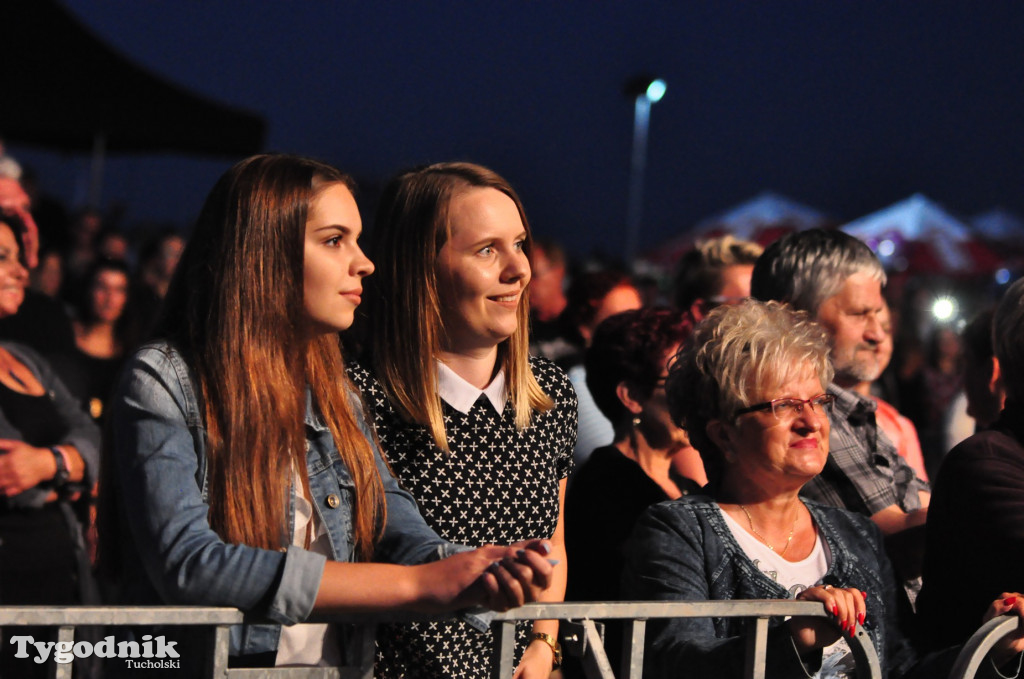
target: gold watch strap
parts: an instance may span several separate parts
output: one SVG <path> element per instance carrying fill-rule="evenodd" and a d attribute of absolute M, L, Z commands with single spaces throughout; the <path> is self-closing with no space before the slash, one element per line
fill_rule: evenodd
<path fill-rule="evenodd" d="M 530 636 L 530 641 L 541 641 L 545 643 L 551 648 L 553 655 L 553 669 L 557 669 L 561 666 L 562 660 L 562 650 L 556 638 L 549 634 L 541 632 L 535 632 Z"/>

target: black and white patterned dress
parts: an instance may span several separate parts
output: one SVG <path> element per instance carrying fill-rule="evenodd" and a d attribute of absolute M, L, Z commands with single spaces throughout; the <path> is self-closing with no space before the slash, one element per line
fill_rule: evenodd
<path fill-rule="evenodd" d="M 535 416 L 530 428 L 516 430 L 514 409 L 510 401 L 500 416 L 485 396 L 480 396 L 467 415 L 442 402 L 450 454 L 437 449 L 425 427 L 402 422 L 388 401 L 379 383 L 360 365 L 351 365 L 349 372 L 371 411 L 385 455 L 398 479 L 415 497 L 426 521 L 444 539 L 466 545 L 507 544 L 526 539 L 551 536 L 557 524 L 559 482 L 570 474 L 576 433 L 577 407 L 575 393 L 563 371 L 545 359 L 531 358 L 531 368 L 542 389 L 556 402 L 553 410 Z M 490 632 L 480 633 L 462 621 L 382 625 L 377 633 L 378 652 L 375 677 L 471 678 L 488 676 L 494 640 Z M 517 626 L 517 663 L 532 623 L 526 620 Z"/>

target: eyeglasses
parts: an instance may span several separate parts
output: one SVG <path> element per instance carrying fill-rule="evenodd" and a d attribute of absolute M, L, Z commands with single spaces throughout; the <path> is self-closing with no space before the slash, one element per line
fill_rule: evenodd
<path fill-rule="evenodd" d="M 820 394 L 809 399 L 783 398 L 775 399 L 771 401 L 757 404 L 742 408 L 736 411 L 736 416 L 752 412 L 771 410 L 776 419 L 783 421 L 793 419 L 803 413 L 805 405 L 809 405 L 813 413 L 820 415 L 828 415 L 836 398 L 830 394 Z"/>

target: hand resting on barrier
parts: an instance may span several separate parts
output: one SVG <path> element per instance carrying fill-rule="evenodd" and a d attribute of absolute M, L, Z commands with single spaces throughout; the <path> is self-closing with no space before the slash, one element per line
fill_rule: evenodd
<path fill-rule="evenodd" d="M 1007 663 L 1016 655 L 1024 651 L 1024 597 L 1018 592 L 1004 592 L 987 609 L 982 621 L 983 623 L 1001 615 L 1016 615 L 1018 619 L 1018 627 L 1016 632 L 1003 638 L 995 645 L 990 653 L 992 662 L 998 667 Z"/>
<path fill-rule="evenodd" d="M 866 594 L 857 588 L 837 588 L 830 585 L 810 587 L 796 596 L 797 600 L 820 601 L 832 618 L 794 617 L 788 621 L 791 634 L 801 652 L 824 648 L 838 641 L 844 632 L 851 638 L 855 636 L 857 623 L 863 625 L 866 618 Z"/>

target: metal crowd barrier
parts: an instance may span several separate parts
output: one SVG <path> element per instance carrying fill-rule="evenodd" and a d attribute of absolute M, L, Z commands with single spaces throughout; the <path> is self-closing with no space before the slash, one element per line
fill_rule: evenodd
<path fill-rule="evenodd" d="M 490 676 L 500 679 L 510 679 L 514 673 L 515 623 L 520 620 L 555 619 L 566 621 L 567 651 L 581 657 L 587 676 L 603 679 L 613 679 L 616 675 L 609 663 L 596 621 L 618 619 L 625 621 L 623 665 L 618 674 L 619 679 L 640 679 L 642 674 L 646 621 L 653 619 L 687 617 L 742 617 L 752 619 L 747 638 L 744 679 L 764 679 L 769 618 L 780 616 L 802 616 L 830 618 L 819 603 L 787 600 L 753 600 L 747 601 L 561 603 L 531 603 L 508 612 L 494 614 L 492 627 L 497 643 Z M 212 661 L 205 676 L 214 679 L 372 679 L 373 637 L 367 633 L 359 642 L 357 666 L 341 668 L 286 668 L 250 669 L 228 668 L 229 627 L 243 620 L 242 612 L 232 608 L 175 607 L 0 607 L 0 629 L 6 644 L 19 626 L 46 626 L 58 628 L 58 642 L 74 642 L 75 628 L 81 626 L 111 627 L 144 625 L 211 626 Z M 882 675 L 874 648 L 867 634 L 859 628 L 850 645 L 856 661 L 858 679 L 880 679 Z M 437 618 L 404 616 L 348 616 L 320 617 L 317 621 L 359 623 Z M 51 662 L 51 678 L 70 679 L 72 665 Z"/>
<path fill-rule="evenodd" d="M 974 679 L 986 657 L 987 653 L 1003 638 L 1016 631 L 1019 623 L 1018 618 L 1014 616 L 999 616 L 983 624 L 971 637 L 962 648 L 948 679 Z"/>

